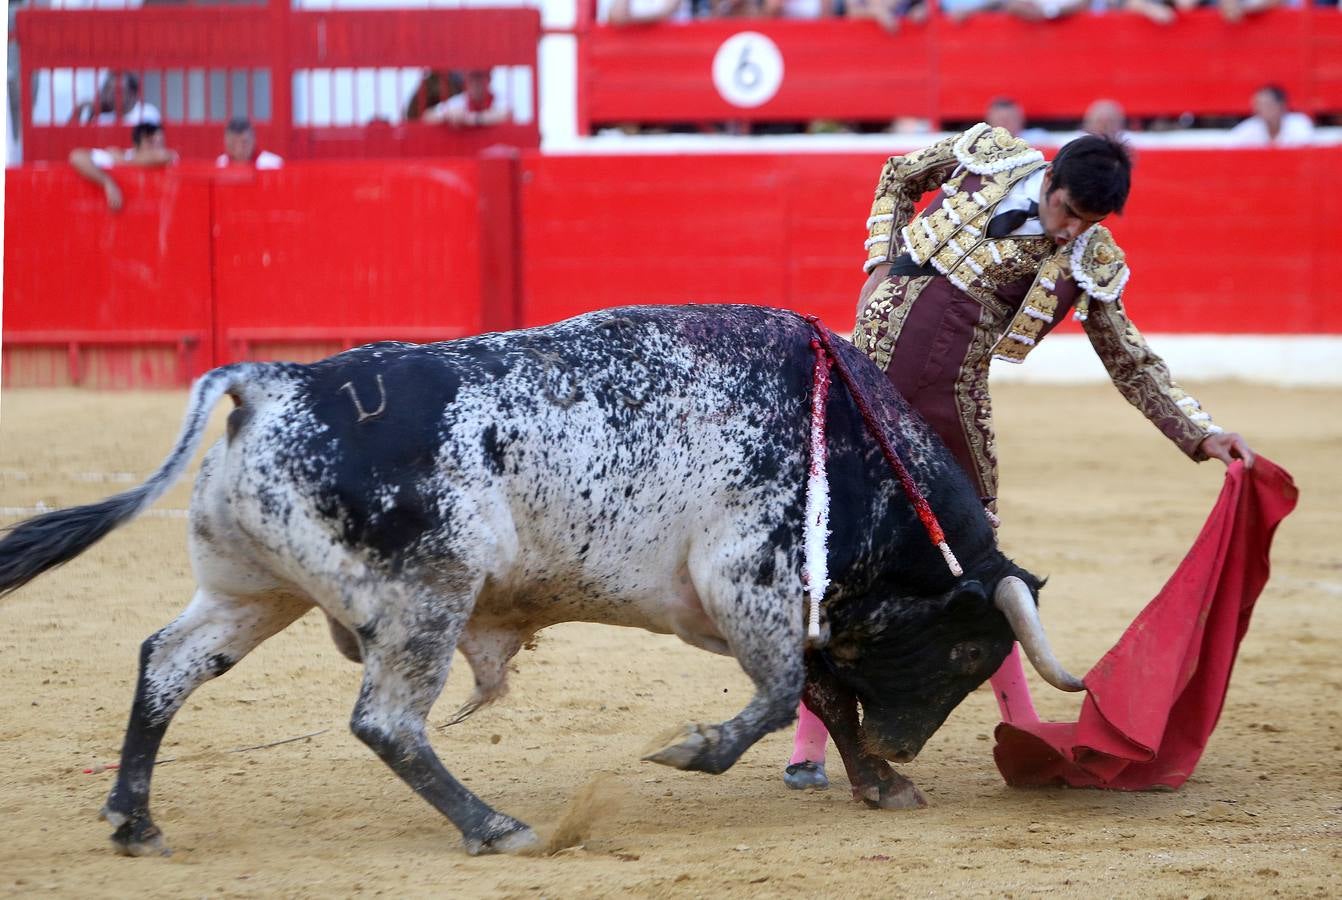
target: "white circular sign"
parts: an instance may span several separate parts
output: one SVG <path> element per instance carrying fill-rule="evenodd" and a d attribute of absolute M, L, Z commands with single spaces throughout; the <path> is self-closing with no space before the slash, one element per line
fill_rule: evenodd
<path fill-rule="evenodd" d="M 773 98 L 781 85 L 784 73 L 783 58 L 776 44 L 767 36 L 754 32 L 740 32 L 725 40 L 715 55 L 712 66 L 713 83 L 724 100 L 737 107 L 751 108 L 760 106 Z"/>

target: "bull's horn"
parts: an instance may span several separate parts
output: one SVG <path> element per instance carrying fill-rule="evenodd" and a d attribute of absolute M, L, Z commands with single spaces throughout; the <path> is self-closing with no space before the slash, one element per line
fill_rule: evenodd
<path fill-rule="evenodd" d="M 1056 659 L 1039 618 L 1035 601 L 1027 585 L 1019 577 L 1007 576 L 999 582 L 994 598 L 995 604 L 1008 620 L 1015 635 L 1035 669 L 1049 684 L 1063 691 L 1076 692 L 1084 689 L 1083 682 L 1066 671 Z"/>

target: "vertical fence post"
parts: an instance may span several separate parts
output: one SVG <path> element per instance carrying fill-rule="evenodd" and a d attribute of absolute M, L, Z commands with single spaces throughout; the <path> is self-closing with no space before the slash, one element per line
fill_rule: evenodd
<path fill-rule="evenodd" d="M 522 269 L 520 203 L 521 164 L 519 151 L 515 147 L 495 146 L 482 151 L 478 159 L 480 178 L 479 208 L 481 268 L 481 328 L 485 331 L 506 330 L 519 327 L 522 319 Z"/>
<path fill-rule="evenodd" d="M 292 145 L 293 123 L 292 101 L 293 73 L 290 51 L 292 20 L 292 0 L 267 0 L 272 27 L 270 70 L 271 94 L 271 113 L 275 144 L 285 158 L 295 158 L 295 149 Z"/>

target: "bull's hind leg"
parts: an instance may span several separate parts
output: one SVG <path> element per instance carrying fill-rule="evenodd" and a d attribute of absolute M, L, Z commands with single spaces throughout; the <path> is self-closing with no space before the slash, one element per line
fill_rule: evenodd
<path fill-rule="evenodd" d="M 426 729 L 426 719 L 445 682 L 458 638 L 471 608 L 469 599 L 458 602 L 437 597 L 396 604 L 402 615 L 395 620 L 382 619 L 364 632 L 365 679 L 351 721 L 352 730 L 406 783 L 461 830 L 464 846 L 469 854 L 522 851 L 536 844 L 539 839 L 527 825 L 492 809 L 452 776 L 429 745 Z"/>
<path fill-rule="evenodd" d="M 719 773 L 729 768 L 741 755 L 764 735 L 790 724 L 795 718 L 805 679 L 801 600 L 798 591 L 781 589 L 763 574 L 786 569 L 770 547 L 746 556 L 716 560 L 703 567 L 690 565 L 697 590 L 704 603 L 705 611 L 717 626 L 730 651 L 756 686 L 755 694 L 745 708 L 734 718 L 716 725 L 690 724 L 662 749 L 644 759 L 682 769 Z M 700 578 L 695 570 L 708 572 Z"/>
<path fill-rule="evenodd" d="M 153 824 L 149 810 L 150 783 L 159 747 L 173 715 L 199 685 L 221 674 L 267 638 L 286 627 L 311 607 L 308 601 L 287 594 L 271 593 L 240 597 L 214 593 L 201 589 L 178 618 L 141 644 L 139 675 L 115 786 L 100 814 L 117 829 L 111 838 L 117 851 L 130 856 L 165 855 L 169 852 L 159 829 Z"/>

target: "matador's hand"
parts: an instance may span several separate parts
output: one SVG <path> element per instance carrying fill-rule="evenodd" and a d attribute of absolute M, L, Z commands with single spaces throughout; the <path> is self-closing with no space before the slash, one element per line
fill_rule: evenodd
<path fill-rule="evenodd" d="M 1255 454 L 1240 434 L 1231 432 L 1222 432 L 1209 435 L 1200 442 L 1199 449 L 1209 457 L 1222 460 L 1228 467 L 1236 457 L 1244 461 L 1245 468 L 1252 468 L 1255 460 Z"/>

